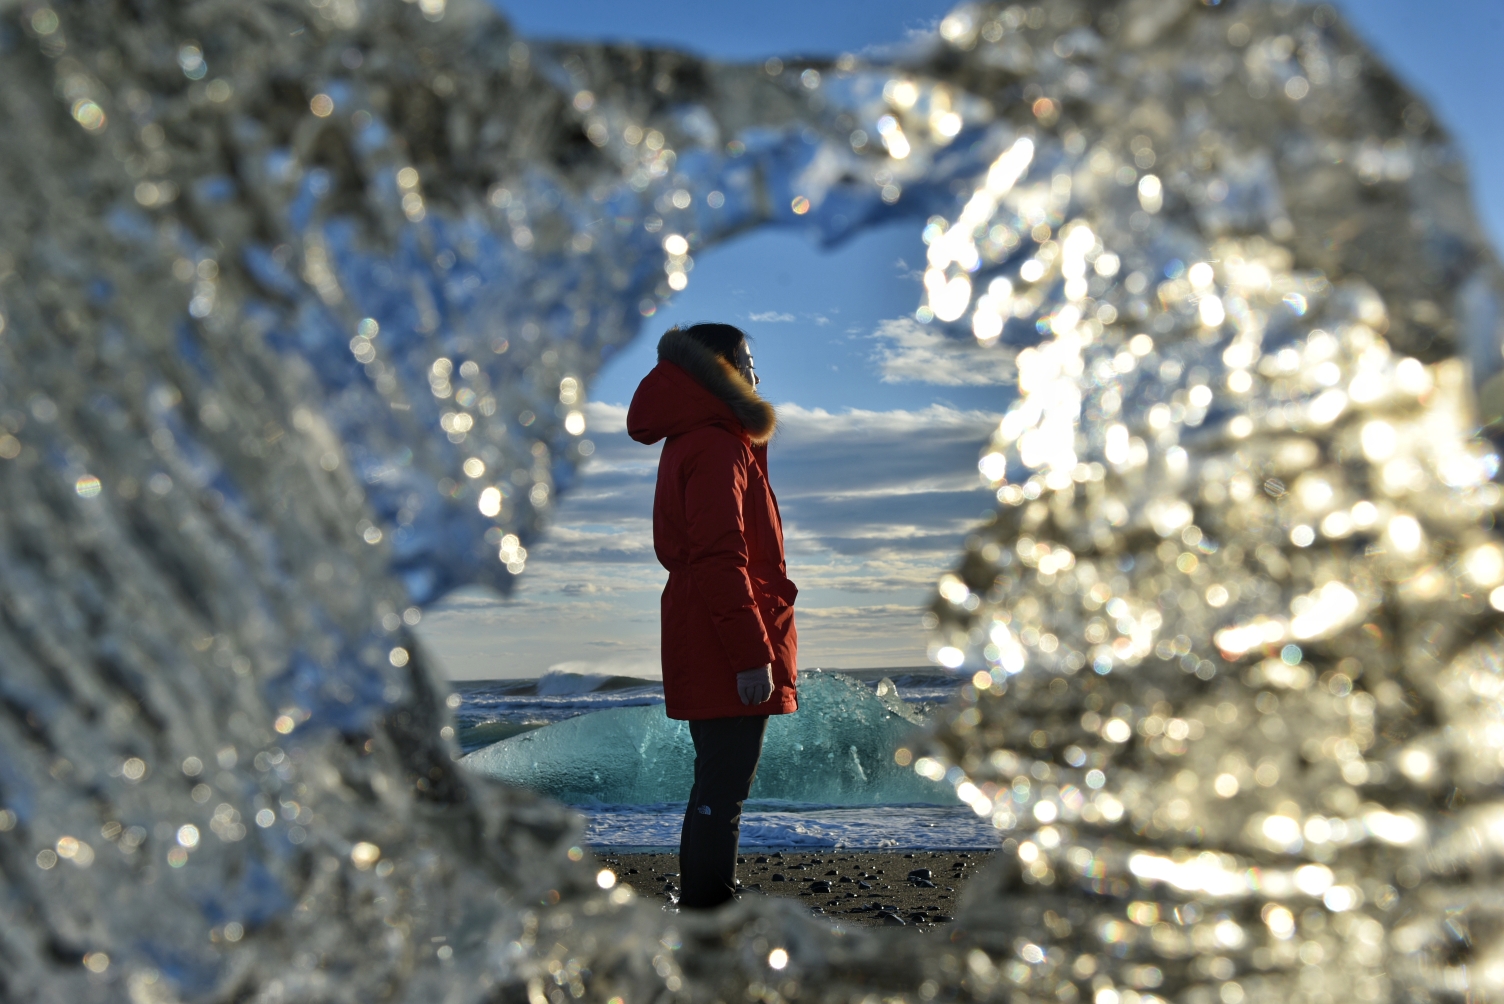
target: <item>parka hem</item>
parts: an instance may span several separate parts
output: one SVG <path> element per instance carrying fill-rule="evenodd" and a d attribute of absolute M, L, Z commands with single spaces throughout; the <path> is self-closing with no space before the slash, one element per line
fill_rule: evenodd
<path fill-rule="evenodd" d="M 672 720 L 689 721 L 736 717 L 748 717 L 758 715 L 766 715 L 770 716 L 794 713 L 798 710 L 797 694 L 779 702 L 775 707 L 766 708 L 762 705 L 751 707 L 742 704 L 704 708 L 687 709 L 666 707 L 666 716 Z"/>

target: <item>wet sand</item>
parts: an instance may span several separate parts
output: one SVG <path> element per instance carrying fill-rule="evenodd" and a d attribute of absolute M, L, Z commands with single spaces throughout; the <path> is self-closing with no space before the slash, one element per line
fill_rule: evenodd
<path fill-rule="evenodd" d="M 951 922 L 962 884 L 988 863 L 993 852 L 897 851 L 888 852 L 788 851 L 748 851 L 739 858 L 738 877 L 745 895 L 770 895 L 800 900 L 814 912 L 853 926 L 911 926 L 923 932 Z M 619 854 L 604 852 L 598 857 L 638 894 L 650 900 L 669 903 L 677 901 L 679 867 L 677 854 Z"/>

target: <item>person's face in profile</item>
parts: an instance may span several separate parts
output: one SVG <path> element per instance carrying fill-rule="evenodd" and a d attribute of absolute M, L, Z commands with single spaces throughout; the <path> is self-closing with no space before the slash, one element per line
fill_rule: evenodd
<path fill-rule="evenodd" d="M 760 383 L 760 379 L 755 372 L 753 357 L 749 347 L 745 341 L 738 346 L 735 355 L 735 364 L 740 375 L 750 384 L 755 387 Z"/>

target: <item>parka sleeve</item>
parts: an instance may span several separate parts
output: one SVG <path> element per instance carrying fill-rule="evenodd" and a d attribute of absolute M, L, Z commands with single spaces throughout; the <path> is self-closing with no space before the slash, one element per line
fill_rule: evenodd
<path fill-rule="evenodd" d="M 743 520 L 743 497 L 748 484 L 748 453 L 738 438 L 717 429 L 686 464 L 683 485 L 689 574 L 697 594 L 708 609 L 715 630 L 730 664 L 737 672 L 773 662 L 772 647 L 759 612 L 748 573 L 749 553 Z"/>

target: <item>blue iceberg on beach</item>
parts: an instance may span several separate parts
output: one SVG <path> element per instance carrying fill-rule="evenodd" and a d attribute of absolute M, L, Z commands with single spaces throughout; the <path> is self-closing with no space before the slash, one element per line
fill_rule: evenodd
<path fill-rule="evenodd" d="M 800 711 L 771 718 L 751 798 L 760 800 L 837 805 L 912 804 L 957 805 L 951 786 L 930 781 L 895 763 L 894 751 L 925 722 L 921 714 L 898 699 L 895 688 L 885 680 L 875 691 L 852 677 L 815 670 L 800 676 Z M 638 805 L 684 801 L 693 781 L 693 747 L 687 723 L 668 719 L 662 705 L 610 709 L 584 715 L 498 742 L 464 757 L 462 763 L 477 773 L 576 805 Z"/>

